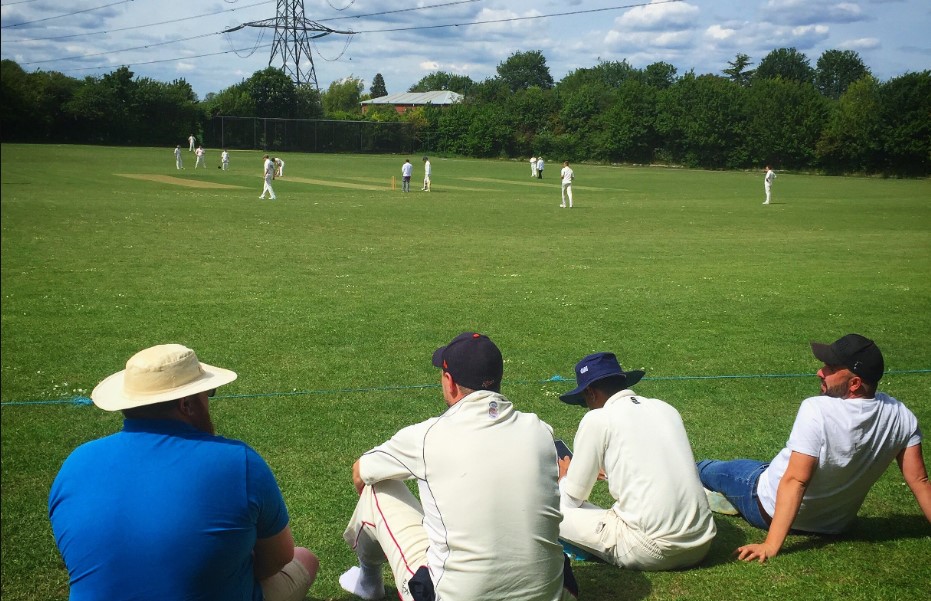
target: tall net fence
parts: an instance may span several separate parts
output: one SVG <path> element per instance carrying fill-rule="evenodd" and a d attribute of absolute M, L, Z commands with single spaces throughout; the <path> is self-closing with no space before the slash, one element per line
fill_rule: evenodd
<path fill-rule="evenodd" d="M 300 152 L 411 153 L 429 149 L 429 144 L 417 136 L 413 124 L 404 122 L 387 122 L 264 118 L 217 116 L 208 122 L 204 142 L 217 148 L 266 150 Z"/>

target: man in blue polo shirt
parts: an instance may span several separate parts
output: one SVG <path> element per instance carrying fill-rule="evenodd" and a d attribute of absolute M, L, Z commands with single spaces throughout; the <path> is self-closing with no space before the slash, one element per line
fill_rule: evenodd
<path fill-rule="evenodd" d="M 127 362 L 126 369 L 105 379 L 93 390 L 92 401 L 104 410 L 124 412 L 123 431 L 79 446 L 65 461 L 51 488 L 49 513 L 55 540 L 70 575 L 70 599 L 209 600 L 275 601 L 304 599 L 315 577 L 319 563 L 308 549 L 294 546 L 287 510 L 275 478 L 265 461 L 245 443 L 215 435 L 209 412 L 209 399 L 218 387 L 235 380 L 235 372 L 201 363 L 191 349 L 171 343 L 140 351 Z"/>

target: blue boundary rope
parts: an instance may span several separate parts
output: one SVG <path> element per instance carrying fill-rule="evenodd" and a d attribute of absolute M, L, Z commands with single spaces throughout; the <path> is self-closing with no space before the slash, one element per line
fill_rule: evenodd
<path fill-rule="evenodd" d="M 391 391 L 438 388 L 439 384 L 421 384 L 417 385 L 403 385 L 378 387 L 323 389 L 300 391 L 233 395 L 217 396 L 216 399 L 275 397 L 356 393 L 367 392 Z M 766 378 L 790 378 L 815 377 L 812 372 L 802 374 L 752 374 L 730 375 L 688 376 L 672 376 L 644 377 L 642 381 L 678 381 L 701 380 L 749 379 Z M 67 399 L 1 402 L 0 406 L 24 406 L 70 404 L 77 405 L 92 405 L 91 399 L 87 397 L 78 396 Z M 555 375 L 545 380 L 524 380 L 510 381 L 511 384 L 525 385 L 530 384 L 543 384 L 553 382 L 575 382 L 575 378 L 567 378 L 560 375 Z M 931 369 L 887 371 L 885 375 L 902 375 L 931 373 Z"/>

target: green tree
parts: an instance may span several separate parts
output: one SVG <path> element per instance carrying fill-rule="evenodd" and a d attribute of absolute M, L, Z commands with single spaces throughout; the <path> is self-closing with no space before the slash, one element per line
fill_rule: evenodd
<path fill-rule="evenodd" d="M 755 81 L 747 91 L 746 102 L 747 117 L 746 140 L 751 164 L 757 166 L 768 163 L 783 168 L 803 168 L 813 165 L 816 157 L 816 147 L 829 116 L 829 102 L 810 84 L 778 78 Z"/>
<path fill-rule="evenodd" d="M 302 84 L 297 86 L 295 91 L 296 97 L 296 105 L 293 117 L 301 119 L 321 119 L 324 115 L 321 94 L 315 87 L 308 84 Z"/>
<path fill-rule="evenodd" d="M 849 85 L 834 108 L 817 144 L 816 148 L 818 164 L 829 173 L 837 174 L 860 171 L 873 172 L 879 170 L 882 134 L 880 113 L 881 109 L 880 84 L 873 76 L 865 76 Z"/>
<path fill-rule="evenodd" d="M 34 119 L 35 95 L 29 75 L 15 62 L 4 58 L 0 64 L 0 130 L 4 141 L 32 141 L 31 123 Z"/>
<path fill-rule="evenodd" d="M 381 73 L 376 73 L 370 88 L 370 93 L 372 98 L 379 98 L 388 95 L 386 85 L 383 77 Z"/>
<path fill-rule="evenodd" d="M 536 50 L 527 52 L 516 51 L 504 61 L 498 64 L 497 69 L 498 78 L 504 82 L 512 92 L 536 86 L 542 89 L 549 89 L 553 87 L 554 83 L 545 59 L 541 51 Z"/>
<path fill-rule="evenodd" d="M 742 53 L 738 53 L 733 61 L 728 62 L 729 68 L 723 70 L 723 73 L 733 82 L 743 87 L 748 86 L 755 70 L 747 68 L 752 64 L 748 55 Z"/>
<path fill-rule="evenodd" d="M 332 82 L 323 96 L 322 102 L 325 113 L 328 117 L 335 117 L 348 118 L 360 116 L 360 100 L 362 91 L 364 87 L 362 80 L 351 75 L 343 79 Z"/>
<path fill-rule="evenodd" d="M 273 118 L 290 118 L 296 104 L 297 97 L 294 82 L 281 70 L 274 67 L 270 67 L 256 72 L 246 81 L 246 88 L 253 101 L 255 109 L 255 116 Z"/>
<path fill-rule="evenodd" d="M 744 89 L 728 79 L 713 75 L 696 76 L 691 71 L 678 80 L 675 85 L 661 92 L 659 96 L 656 123 L 657 131 L 664 137 L 663 154 L 670 159 L 688 165 L 709 168 L 735 167 L 745 164 L 747 160 L 746 151 L 742 144 L 746 123 Z"/>
<path fill-rule="evenodd" d="M 819 58 L 816 65 L 815 78 L 815 85 L 822 94 L 833 99 L 838 99 L 852 83 L 871 73 L 855 51 L 847 50 L 827 50 Z"/>
<path fill-rule="evenodd" d="M 447 91 L 452 91 L 464 95 L 469 95 L 475 83 L 472 79 L 467 76 L 453 74 L 443 71 L 436 71 L 425 76 L 415 84 L 409 88 L 409 92 Z"/>
<path fill-rule="evenodd" d="M 647 85 L 657 89 L 665 89 L 671 86 L 675 83 L 677 76 L 677 68 L 670 64 L 665 62 L 657 62 L 649 65 L 643 70 L 643 77 L 644 81 Z"/>
<path fill-rule="evenodd" d="M 926 70 L 921 72 L 910 72 L 885 82 L 880 88 L 882 144 L 884 171 L 889 174 L 908 176 L 928 176 L 931 172 L 931 71 Z"/>
<path fill-rule="evenodd" d="M 806 55 L 793 48 L 779 48 L 771 52 L 761 60 L 754 74 L 754 79 L 773 79 L 777 78 L 804 83 L 812 83 L 814 78 L 814 72 Z"/>

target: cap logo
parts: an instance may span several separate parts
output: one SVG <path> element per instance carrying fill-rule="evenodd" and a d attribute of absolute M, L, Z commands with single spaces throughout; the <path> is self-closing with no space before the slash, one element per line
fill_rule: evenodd
<path fill-rule="evenodd" d="M 495 419 L 498 417 L 499 413 L 498 409 L 498 405 L 496 401 L 491 401 L 488 406 L 488 415 L 490 419 Z"/>
<path fill-rule="evenodd" d="M 585 366 L 580 369 L 580 374 L 583 374 L 588 372 L 589 371 L 589 367 L 587 366 Z"/>

